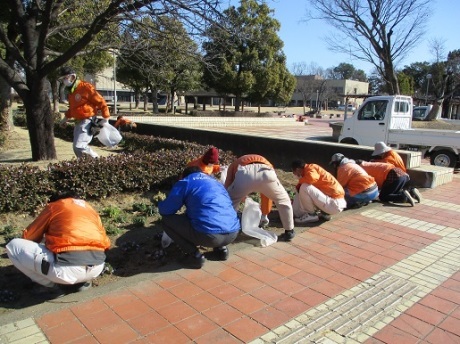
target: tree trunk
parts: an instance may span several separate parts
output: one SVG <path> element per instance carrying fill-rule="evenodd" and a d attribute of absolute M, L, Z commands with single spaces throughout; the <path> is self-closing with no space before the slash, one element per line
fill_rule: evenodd
<path fill-rule="evenodd" d="M 144 111 L 147 111 L 148 107 L 148 94 L 147 90 L 144 94 Z"/>
<path fill-rule="evenodd" d="M 11 89 L 9 85 L 4 78 L 0 77 L 0 131 L 10 131 L 12 127 L 12 117 L 10 113 L 9 103 L 10 99 L 10 89 Z"/>
<path fill-rule="evenodd" d="M 153 109 L 153 113 L 155 114 L 159 114 L 158 99 L 158 91 L 159 91 L 157 87 L 153 87 L 152 85 L 151 89 L 152 95 Z"/>
<path fill-rule="evenodd" d="M 242 96 L 237 94 L 235 97 L 235 112 L 236 112 L 240 111 L 241 97 Z"/>
<path fill-rule="evenodd" d="M 50 101 L 45 85 L 47 81 L 46 78 L 41 78 L 30 76 L 28 76 L 29 91 L 26 97 L 22 97 L 23 99 L 26 112 L 27 124 L 32 152 L 32 161 L 57 159 L 56 149 L 54 143 L 54 118 L 52 114 Z"/>

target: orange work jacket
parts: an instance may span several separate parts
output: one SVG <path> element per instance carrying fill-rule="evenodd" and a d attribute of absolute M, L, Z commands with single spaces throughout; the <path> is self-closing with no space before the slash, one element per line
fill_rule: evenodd
<path fill-rule="evenodd" d="M 110 240 L 107 236 L 99 215 L 86 201 L 78 199 L 66 198 L 48 204 L 35 220 L 23 231 L 23 238 L 36 242 L 41 242 L 45 237 L 45 244 L 48 249 L 54 253 L 89 250 L 98 251 L 104 251 L 110 247 Z"/>
<path fill-rule="evenodd" d="M 350 196 L 354 196 L 362 192 L 375 185 L 376 183 L 374 178 L 368 174 L 366 172 L 363 168 L 355 163 L 351 162 L 339 165 L 337 171 L 337 179 L 341 185 L 349 191 Z"/>
<path fill-rule="evenodd" d="M 407 173 L 407 170 L 405 165 L 401 157 L 398 153 L 393 150 L 390 150 L 384 154 L 382 158 L 372 159 L 371 162 L 380 162 L 389 163 L 399 168 L 405 172 Z"/>
<path fill-rule="evenodd" d="M 299 180 L 298 187 L 299 189 L 301 184 L 309 184 L 314 186 L 326 195 L 332 198 L 337 199 L 344 198 L 345 193 L 343 188 L 334 176 L 320 166 L 316 164 L 305 164 L 302 174 L 302 176 Z"/>
<path fill-rule="evenodd" d="M 374 177 L 375 181 L 377 184 L 379 189 L 381 189 L 383 184 L 387 178 L 388 174 L 391 170 L 395 168 L 395 166 L 389 163 L 379 162 L 371 162 L 363 161 L 360 166 L 370 175 Z"/>
<path fill-rule="evenodd" d="M 99 109 L 103 118 L 110 118 L 110 113 L 105 100 L 95 89 L 92 84 L 79 80 L 77 80 L 68 95 L 69 109 L 65 114 L 65 118 L 72 118 L 79 120 L 87 119 L 97 115 Z"/>

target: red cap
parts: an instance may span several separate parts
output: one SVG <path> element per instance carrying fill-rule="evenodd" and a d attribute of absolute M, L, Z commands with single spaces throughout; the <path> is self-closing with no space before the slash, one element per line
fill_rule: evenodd
<path fill-rule="evenodd" d="M 214 147 L 212 147 L 205 153 L 202 160 L 204 164 L 217 164 L 219 159 L 219 156 L 218 149 Z"/>

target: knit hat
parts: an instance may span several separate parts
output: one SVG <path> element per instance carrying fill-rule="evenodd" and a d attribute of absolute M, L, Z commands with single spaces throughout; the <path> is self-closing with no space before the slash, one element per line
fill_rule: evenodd
<path fill-rule="evenodd" d="M 384 142 L 377 142 L 374 147 L 375 149 L 373 153 L 372 152 L 372 156 L 377 156 L 385 153 L 392 150 L 391 149 L 391 148 L 387 146 Z"/>
<path fill-rule="evenodd" d="M 205 153 L 202 160 L 204 164 L 217 164 L 219 159 L 219 156 L 218 149 L 214 147 L 212 147 Z"/>

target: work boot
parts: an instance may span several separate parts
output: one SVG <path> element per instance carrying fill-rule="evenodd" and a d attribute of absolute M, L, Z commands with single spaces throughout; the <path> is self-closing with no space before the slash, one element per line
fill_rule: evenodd
<path fill-rule="evenodd" d="M 225 261 L 227 260 L 229 256 L 229 252 L 227 247 L 225 246 L 221 246 L 223 247 L 217 247 L 213 249 L 212 256 L 217 260 L 221 261 Z"/>
<path fill-rule="evenodd" d="M 201 254 L 185 254 L 180 260 L 180 261 L 185 267 L 193 269 L 201 269 L 203 266 L 205 262 L 205 257 Z"/>
<path fill-rule="evenodd" d="M 326 221 L 330 221 L 331 219 L 331 215 L 324 212 L 323 211 L 319 211 L 317 214 L 319 218 L 320 219 Z"/>
<path fill-rule="evenodd" d="M 290 242 L 295 237 L 295 233 L 293 229 L 291 230 L 284 230 L 286 231 L 277 238 L 281 241 Z"/>

